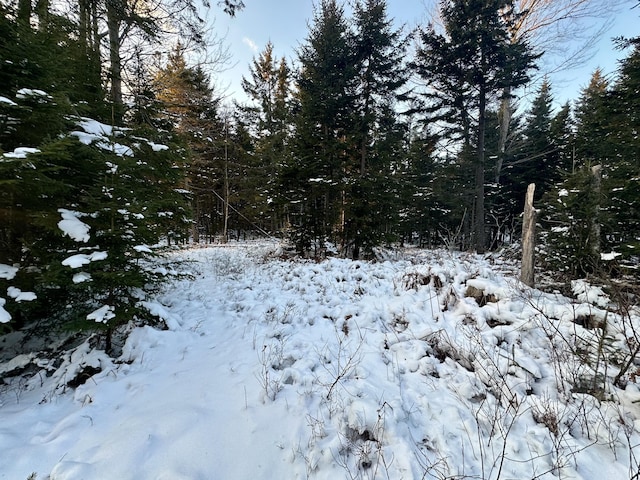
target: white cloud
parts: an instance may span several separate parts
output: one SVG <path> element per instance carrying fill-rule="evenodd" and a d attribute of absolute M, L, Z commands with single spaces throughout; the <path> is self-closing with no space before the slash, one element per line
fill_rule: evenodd
<path fill-rule="evenodd" d="M 258 48 L 255 42 L 251 39 L 247 37 L 243 37 L 242 42 L 248 46 L 253 52 L 257 52 L 258 50 Z"/>

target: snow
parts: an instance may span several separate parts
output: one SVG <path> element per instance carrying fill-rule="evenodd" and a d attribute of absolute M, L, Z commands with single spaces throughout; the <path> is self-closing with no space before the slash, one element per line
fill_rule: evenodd
<path fill-rule="evenodd" d="M 17 106 L 17 104 L 10 99 L 6 97 L 2 96 L 0 96 L 0 103 L 5 103 L 11 106 Z"/>
<path fill-rule="evenodd" d="M 129 147 L 113 141 L 113 138 L 121 133 L 123 129 L 110 126 L 88 118 L 83 118 L 76 123 L 81 127 L 84 131 L 74 131 L 69 134 L 76 137 L 82 143 L 88 145 L 95 143 L 96 146 L 104 150 L 112 152 L 119 156 L 134 156 L 133 150 Z"/>
<path fill-rule="evenodd" d="M 48 100 L 53 98 L 49 94 L 39 89 L 21 88 L 16 92 L 16 98 L 23 99 L 30 97 L 34 97 L 42 101 L 43 98 Z"/>
<path fill-rule="evenodd" d="M 91 134 L 100 137 L 109 137 L 115 135 L 113 134 L 119 130 L 115 129 L 110 125 L 105 124 L 89 118 L 84 117 L 80 119 L 77 123 L 87 134 Z"/>
<path fill-rule="evenodd" d="M 0 279 L 12 280 L 18 272 L 18 268 L 4 264 L 0 263 Z"/>
<path fill-rule="evenodd" d="M 88 264 L 93 261 L 98 261 L 103 260 L 107 258 L 107 252 L 94 252 L 90 254 L 76 254 L 69 257 L 62 261 L 62 265 L 67 266 L 73 269 L 81 267 Z"/>
<path fill-rule="evenodd" d="M 601 260 L 606 261 L 610 261 L 614 260 L 623 254 L 616 252 L 608 252 L 606 253 L 601 253 Z"/>
<path fill-rule="evenodd" d="M 114 153 L 119 156 L 134 156 L 133 150 L 128 146 L 113 142 L 107 141 L 100 141 L 95 144 L 99 147 L 104 150 L 110 151 Z"/>
<path fill-rule="evenodd" d="M 571 282 L 572 290 L 578 299 L 583 302 L 601 307 L 607 307 L 610 302 L 609 298 L 604 292 L 601 287 L 590 285 L 586 280 L 575 280 Z"/>
<path fill-rule="evenodd" d="M 6 158 L 15 159 L 26 159 L 28 154 L 37 153 L 41 152 L 39 149 L 28 147 L 18 147 L 11 152 L 7 152 L 2 155 Z"/>
<path fill-rule="evenodd" d="M 152 149 L 152 151 L 156 152 L 168 150 L 170 148 L 167 146 L 162 144 L 158 144 L 149 141 L 147 142 Z"/>
<path fill-rule="evenodd" d="M 4 305 L 6 304 L 6 299 L 0 297 L 0 324 L 3 323 L 7 323 L 12 320 L 10 319 L 12 318 L 10 314 L 4 309 Z"/>
<path fill-rule="evenodd" d="M 370 262 L 332 258 L 320 262 L 281 259 L 279 246 L 265 243 L 189 249 L 168 254 L 167 265 L 182 259 L 181 274 L 141 305 L 167 325 L 166 331 L 146 326 L 132 329 L 118 359 L 111 359 L 87 341 L 55 363 L 34 357 L 14 358 L 14 366 L 42 365 L 42 373 L 0 385 L 0 479 L 25 479 L 33 472 L 50 480 L 105 479 L 313 479 L 570 478 L 578 480 L 630 478 L 637 469 L 640 390 L 632 378 L 624 390 L 608 386 L 606 400 L 572 390 L 566 380 L 594 372 L 567 353 L 569 337 L 582 342 L 599 338 L 596 330 L 586 330 L 574 321 L 581 311 L 606 316 L 597 304 L 601 295 L 590 284 L 576 284 L 577 300 L 532 290 L 515 280 L 517 269 L 505 261 L 446 251 L 410 251 L 393 260 Z M 73 390 L 67 383 L 87 366 L 101 371 Z M 108 321 L 114 310 L 106 304 L 86 317 L 99 322 Z M 492 299 L 484 304 L 464 295 L 471 285 Z M 616 339 L 621 325 L 611 312 L 609 334 Z M 613 345 L 619 353 L 625 349 L 622 343 Z M 0 362 L 0 372 L 12 370 Z"/>
<path fill-rule="evenodd" d="M 74 274 L 72 278 L 73 283 L 76 284 L 91 280 L 91 276 L 89 273 L 85 272 L 80 272 L 75 274 Z"/>
<path fill-rule="evenodd" d="M 7 290 L 7 295 L 12 298 L 17 302 L 28 301 L 32 301 L 38 298 L 34 292 L 24 292 L 20 289 L 16 287 L 10 286 Z"/>
<path fill-rule="evenodd" d="M 58 224 L 59 229 L 66 235 L 76 242 L 82 242 L 86 243 L 90 238 L 89 232 L 90 226 L 84 223 L 77 216 L 82 215 L 77 212 L 64 209 L 58 209 L 58 212 L 62 215 L 62 220 Z"/>
<path fill-rule="evenodd" d="M 104 305 L 86 316 L 87 320 L 93 320 L 99 323 L 107 323 L 111 319 L 115 317 L 114 311 L 114 307 L 108 305 Z"/>
<path fill-rule="evenodd" d="M 46 97 L 50 96 L 45 92 L 37 89 L 22 88 L 17 91 L 17 95 L 15 95 L 19 98 L 23 98 L 27 96 L 42 96 Z"/>
<path fill-rule="evenodd" d="M 35 357 L 33 353 L 29 354 L 25 354 L 19 355 L 8 362 L 0 366 L 0 374 L 4 374 L 5 372 L 9 372 L 15 369 L 25 367 L 32 363 Z"/>

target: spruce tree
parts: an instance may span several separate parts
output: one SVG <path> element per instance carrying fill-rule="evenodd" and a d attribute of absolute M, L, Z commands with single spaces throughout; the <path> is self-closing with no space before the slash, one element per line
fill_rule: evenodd
<path fill-rule="evenodd" d="M 557 181 L 573 170 L 574 154 L 573 148 L 574 144 L 573 120 L 571 107 L 568 102 L 561 107 L 552 120 L 550 130 L 555 159 L 555 168 L 551 173 L 553 182 Z"/>
<path fill-rule="evenodd" d="M 242 88 L 252 101 L 249 106 L 243 107 L 246 117 L 251 120 L 254 126 L 252 133 L 255 140 L 256 169 L 256 187 L 260 192 L 260 206 L 268 223 L 262 226 L 273 232 L 281 230 L 285 225 L 285 211 L 286 201 L 280 193 L 279 180 L 282 167 L 288 160 L 291 149 L 291 126 L 293 119 L 292 106 L 293 102 L 292 75 L 285 58 L 277 59 L 273 52 L 273 45 L 269 42 L 250 67 L 250 77 L 242 80 Z"/>
<path fill-rule="evenodd" d="M 299 253 L 306 254 L 312 250 L 317 255 L 323 251 L 327 241 L 339 244 L 344 221 L 345 180 L 352 175 L 355 167 L 352 153 L 355 149 L 354 126 L 354 114 L 356 107 L 354 92 L 356 83 L 355 54 L 347 20 L 342 7 L 334 0 L 323 0 L 317 7 L 309 36 L 299 51 L 300 72 L 297 80 L 299 111 L 297 116 L 293 155 L 283 171 L 282 178 L 284 193 L 289 199 L 289 217 L 291 221 L 293 240 Z"/>
<path fill-rule="evenodd" d="M 187 155 L 181 167 L 185 172 L 185 183 L 183 187 L 191 192 L 193 215 L 192 239 L 197 243 L 201 236 L 211 239 L 222 231 L 222 225 L 218 220 L 224 207 L 218 198 L 223 198 L 221 181 L 224 170 L 224 128 L 219 112 L 219 100 L 214 97 L 209 78 L 200 66 L 189 66 L 186 61 L 184 48 L 179 42 L 169 55 L 167 64 L 157 72 L 154 82 L 160 109 L 158 120 L 164 122 L 183 136 L 187 149 Z"/>
<path fill-rule="evenodd" d="M 525 195 L 529 183 L 536 183 L 536 201 L 540 198 L 553 182 L 557 156 L 556 148 L 553 143 L 551 130 L 553 118 L 552 108 L 553 100 L 550 83 L 545 79 L 541 85 L 527 112 L 522 131 L 523 139 L 516 156 L 512 162 L 505 162 L 506 171 L 502 176 L 501 181 L 509 185 L 509 194 L 514 200 L 514 210 L 510 213 L 517 216 L 523 211 Z"/>
<path fill-rule="evenodd" d="M 630 50 L 628 55 L 621 60 L 618 71 L 618 77 L 612 86 L 608 97 L 610 108 L 609 123 L 609 134 L 611 149 L 606 162 L 607 171 L 603 183 L 607 193 L 607 215 L 609 219 L 605 235 L 611 242 L 611 248 L 628 257 L 633 256 L 637 258 L 640 254 L 640 235 L 637 227 L 640 223 L 640 139 L 638 135 L 640 128 L 640 100 L 638 96 L 640 89 L 640 41 L 636 39 L 621 44 Z"/>
<path fill-rule="evenodd" d="M 347 196 L 342 244 L 353 258 L 358 258 L 362 252 L 367 255 L 371 255 L 373 247 L 392 239 L 397 228 L 398 192 L 400 180 L 397 175 L 401 161 L 405 156 L 403 149 L 406 134 L 404 126 L 399 122 L 395 110 L 401 97 L 400 89 L 407 83 L 408 75 L 404 60 L 405 53 L 402 32 L 392 28 L 392 21 L 388 17 L 386 0 L 367 0 L 355 4 L 354 21 L 354 46 L 357 81 L 355 95 L 357 117 L 354 124 L 356 147 L 359 154 L 352 171 Z"/>
<path fill-rule="evenodd" d="M 474 219 L 474 244 L 477 251 L 482 252 L 486 248 L 485 233 L 485 145 L 487 105 L 491 98 L 508 87 L 515 88 L 528 82 L 528 74 L 536 58 L 525 40 L 514 41 L 509 34 L 518 19 L 509 0 L 450 0 L 441 3 L 441 11 L 445 32 L 439 34 L 433 26 L 420 32 L 421 44 L 418 49 L 415 62 L 418 72 L 433 90 L 425 95 L 428 102 L 427 113 L 432 115 L 433 120 L 446 122 L 448 138 L 457 137 L 462 139 L 461 151 L 473 152 L 473 168 L 475 172 Z"/>
<path fill-rule="evenodd" d="M 579 166 L 586 165 L 593 165 L 602 162 L 606 159 L 610 147 L 607 140 L 608 111 L 606 98 L 609 87 L 609 83 L 600 69 L 596 69 L 592 75 L 588 85 L 582 89 L 576 105 L 574 115 L 576 124 L 575 143 L 575 156 Z"/>

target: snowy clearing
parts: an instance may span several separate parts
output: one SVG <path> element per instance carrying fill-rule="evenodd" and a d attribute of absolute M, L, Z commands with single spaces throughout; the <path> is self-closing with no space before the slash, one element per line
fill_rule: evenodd
<path fill-rule="evenodd" d="M 514 279 L 514 267 L 498 258 L 439 251 L 411 251 L 387 261 L 371 262 L 330 259 L 320 262 L 280 259 L 276 245 L 251 245 L 189 249 L 169 255 L 188 261 L 181 267 L 192 275 L 171 282 L 147 307 L 167 324 L 167 331 L 146 327 L 132 329 L 119 359 L 113 360 L 87 342 L 65 355 L 62 364 L 27 354 L 0 365 L 0 373 L 36 364 L 41 370 L 35 375 L 6 378 L 0 385 L 0 479 L 24 480 L 34 471 L 39 479 L 61 480 L 94 479 L 408 479 L 530 479 L 535 478 L 630 479 L 638 470 L 634 447 L 639 444 L 640 394 L 632 367 L 624 391 L 611 383 L 628 350 L 626 329 L 640 321 L 637 309 L 624 318 L 602 309 L 604 292 L 592 295 L 584 282 L 574 286 L 580 301 L 528 289 Z M 587 320 L 602 325 L 606 328 L 587 328 Z"/>

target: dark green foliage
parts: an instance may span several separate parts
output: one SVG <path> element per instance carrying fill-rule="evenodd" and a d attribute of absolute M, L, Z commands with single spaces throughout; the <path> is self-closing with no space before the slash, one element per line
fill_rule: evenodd
<path fill-rule="evenodd" d="M 638 94 L 640 90 L 640 41 L 629 41 L 626 45 L 630 50 L 629 55 L 621 61 L 617 80 L 613 85 L 608 97 L 610 111 L 609 120 L 608 143 L 611 147 L 607 159 L 607 174 L 603 182 L 607 195 L 607 216 L 610 217 L 607 234 L 618 251 L 628 256 L 640 257 L 640 234 L 637 227 L 640 223 L 640 136 L 640 98 Z"/>
<path fill-rule="evenodd" d="M 474 170 L 475 190 L 473 204 L 468 206 L 473 213 L 473 243 L 477 251 L 482 252 L 486 246 L 485 189 L 487 112 L 489 100 L 506 88 L 515 88 L 528 82 L 528 75 L 537 57 L 524 40 L 514 40 L 511 35 L 518 17 L 509 0 L 449 0 L 441 3 L 441 11 L 445 32 L 439 33 L 432 25 L 420 32 L 421 43 L 416 53 L 415 68 L 430 87 L 423 95 L 427 102 L 425 112 L 442 130 L 438 133 L 447 139 L 458 143 L 462 159 L 471 162 L 464 167 Z"/>
<path fill-rule="evenodd" d="M 549 192 L 544 199 L 545 208 L 541 220 L 546 229 L 543 234 L 544 243 L 542 264 L 553 272 L 567 274 L 573 279 L 598 272 L 600 261 L 600 238 L 594 238 L 594 224 L 600 221 L 600 209 L 604 198 L 601 191 L 589 166 L 585 166 L 569 177 L 557 188 Z"/>
<path fill-rule="evenodd" d="M 299 57 L 301 68 L 298 80 L 299 112 L 296 119 L 296 135 L 292 157 L 284 168 L 282 178 L 284 193 L 289 199 L 289 217 L 291 221 L 293 240 L 299 253 L 308 253 L 313 247 L 313 254 L 317 256 L 325 247 L 325 241 L 339 244 L 339 233 L 342 228 L 341 214 L 346 179 L 352 175 L 352 161 L 355 101 L 354 91 L 356 83 L 355 55 L 347 22 L 343 10 L 335 0 L 323 0 L 317 8 L 313 24 L 306 43 L 300 48 Z"/>
<path fill-rule="evenodd" d="M 242 86 L 252 103 L 241 108 L 253 139 L 255 154 L 253 177 L 255 190 L 259 195 L 254 206 L 261 210 L 261 227 L 269 232 L 278 232 L 285 228 L 286 222 L 287 197 L 281 193 L 279 182 L 282 167 L 290 161 L 292 142 L 291 125 L 293 121 L 293 112 L 294 102 L 292 90 L 292 74 L 284 57 L 278 61 L 274 56 L 272 43 L 268 43 L 263 52 L 255 59 L 250 67 L 250 78 L 243 78 Z"/>
<path fill-rule="evenodd" d="M 285 167 L 282 177 L 284 193 L 290 199 L 289 212 L 295 244 L 302 254 L 313 248 L 316 255 L 327 241 L 338 246 L 342 254 L 357 257 L 371 254 L 374 247 L 397 235 L 400 178 L 394 164 L 404 156 L 403 147 L 406 132 L 395 111 L 399 95 L 398 90 L 407 82 L 407 74 L 403 65 L 402 33 L 392 30 L 384 1 L 369 0 L 355 3 L 354 17 L 350 22 L 336 1 L 323 1 L 316 12 L 314 24 L 308 39 L 299 51 L 301 67 L 298 83 L 299 111 L 296 120 L 296 134 L 292 157 Z"/>
<path fill-rule="evenodd" d="M 583 91 L 576 110 L 575 175 L 568 174 L 562 185 L 567 194 L 564 202 L 554 202 L 551 196 L 547 203 L 546 217 L 549 222 L 562 221 L 570 227 L 566 235 L 559 235 L 552 230 L 549 234 L 550 258 L 576 275 L 598 272 L 606 266 L 600 259 L 600 253 L 614 252 L 618 254 L 617 262 L 622 263 L 637 261 L 640 244 L 637 227 L 640 223 L 640 143 L 637 134 L 640 128 L 638 113 L 640 105 L 637 94 L 640 83 L 640 67 L 638 46 L 631 43 L 631 53 L 621 62 L 618 79 L 610 86 L 599 71 L 595 72 L 589 84 Z M 602 172 L 601 193 L 594 190 L 592 179 L 586 174 L 589 166 L 601 165 Z M 594 232 L 598 234 L 597 248 Z M 592 228 L 596 221 L 599 228 Z M 568 163 L 565 152 L 564 164 Z"/>
<path fill-rule="evenodd" d="M 573 147 L 574 145 L 573 120 L 571 114 L 571 108 L 569 103 L 565 103 L 552 119 L 550 127 L 550 134 L 551 142 L 554 154 L 553 155 L 554 162 L 553 169 L 549 172 L 553 181 L 558 181 L 568 172 L 573 171 L 574 155 Z"/>
<path fill-rule="evenodd" d="M 578 165 L 593 164 L 604 161 L 608 155 L 609 143 L 608 145 L 607 133 L 609 118 L 609 113 L 607 105 L 607 91 L 609 87 L 609 83 L 603 75 L 601 70 L 597 69 L 592 76 L 589 84 L 582 92 L 575 109 L 576 132 L 575 137 L 575 155 Z"/>
<path fill-rule="evenodd" d="M 405 40 L 400 30 L 394 30 L 388 17 L 386 0 L 367 0 L 355 4 L 354 21 L 354 45 L 357 73 L 356 100 L 357 113 L 354 136 L 358 153 L 353 168 L 351 188 L 346 196 L 352 200 L 345 210 L 345 222 L 342 244 L 347 247 L 354 259 L 363 254 L 371 257 L 374 247 L 397 238 L 398 217 L 401 180 L 399 174 L 405 154 L 406 127 L 401 123 L 395 110 L 400 99 L 404 98 L 400 91 L 408 81 L 408 72 L 404 62 Z"/>
<path fill-rule="evenodd" d="M 96 123 L 76 113 L 103 112 L 100 74 L 88 65 L 97 58 L 80 44 L 79 26 L 42 8 L 37 9 L 37 28 L 28 21 L 34 13 L 25 11 L 18 18 L 3 5 L 0 26 L 0 42 L 2 46 L 0 101 L 0 222 L 0 263 L 19 268 L 14 278 L 0 280 L 0 292 L 12 287 L 37 294 L 37 300 L 18 302 L 1 295 L 13 320 L 2 328 L 25 329 L 45 335 L 65 329 L 106 329 L 109 333 L 116 326 L 143 317 L 139 302 L 157 280 L 156 275 L 147 270 L 149 246 L 185 235 L 188 214 L 183 195 L 175 189 L 181 181 L 181 171 L 174 167 L 182 158 L 171 134 L 151 129 L 148 123 L 141 129 L 117 129 Z M 64 215 L 72 215 L 89 227 L 89 239 L 72 239 L 64 235 L 59 225 Z M 78 268 L 62 265 L 64 260 L 76 254 L 88 256 L 99 253 L 98 259 Z M 114 318 L 105 323 L 97 323 L 86 316 L 106 305 L 113 310 Z M 81 271 L 90 279 L 80 283 L 74 275 Z"/>
<path fill-rule="evenodd" d="M 148 141 L 131 132 L 126 136 L 98 139 L 87 146 L 71 136 L 55 140 L 42 146 L 40 152 L 30 155 L 24 160 L 0 163 L 26 173 L 15 176 L 10 196 L 2 195 L 1 209 L 10 219 L 3 230 L 7 248 L 1 262 L 20 266 L 16 281 L 22 290 L 35 292 L 39 298 L 35 302 L 12 305 L 9 310 L 23 323 L 44 322 L 51 328 L 104 328 L 108 330 L 141 316 L 139 302 L 158 279 L 146 269 L 149 246 L 156 244 L 176 231 L 185 231 L 184 219 L 188 215 L 182 195 L 174 190 L 179 179 L 178 172 L 172 167 L 174 154 L 167 150 L 156 151 Z M 88 225 L 90 238 L 86 241 L 69 239 L 57 225 L 63 218 L 60 209 L 73 211 L 80 221 Z M 64 260 L 73 255 L 90 255 L 103 251 L 105 258 L 90 262 L 80 268 L 62 265 Z M 103 324 L 85 319 L 88 314 L 105 305 L 112 307 L 115 318 Z M 91 279 L 81 283 L 74 281 L 74 273 L 88 273 Z M 120 155 L 109 150 L 109 140 L 117 152 L 128 146 L 127 153 Z"/>
<path fill-rule="evenodd" d="M 501 183 L 506 187 L 504 193 L 513 200 L 508 215 L 512 218 L 522 214 L 527 186 L 532 183 L 536 183 L 535 202 L 537 202 L 550 187 L 561 178 L 561 171 L 566 173 L 569 142 L 571 138 L 569 119 L 569 106 L 564 107 L 557 116 L 553 115 L 551 87 L 546 79 L 541 85 L 525 117 L 523 127 L 520 132 L 521 138 L 517 149 L 509 160 L 505 162 Z"/>

